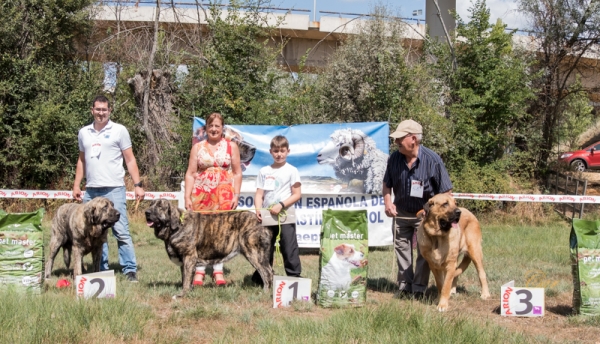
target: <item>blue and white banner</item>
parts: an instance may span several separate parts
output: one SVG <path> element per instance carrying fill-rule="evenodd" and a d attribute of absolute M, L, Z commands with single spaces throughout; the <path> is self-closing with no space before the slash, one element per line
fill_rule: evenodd
<path fill-rule="evenodd" d="M 256 177 L 260 168 L 272 164 L 273 160 L 269 152 L 271 139 L 277 135 L 283 135 L 289 140 L 290 152 L 286 160 L 298 169 L 302 182 L 302 199 L 296 203 L 297 234 L 300 247 L 319 247 L 322 209 L 346 209 L 350 210 L 367 209 L 369 220 L 369 246 L 392 245 L 392 219 L 385 216 L 383 201 L 381 194 L 382 183 L 389 152 L 389 127 L 387 122 L 371 122 L 367 123 L 315 124 L 291 126 L 241 125 L 227 125 L 224 130 L 226 138 L 236 142 L 240 148 L 240 156 L 243 167 L 243 178 L 239 208 L 254 209 L 254 194 L 256 190 Z M 193 127 L 193 144 L 206 139 L 203 119 L 194 118 Z"/>

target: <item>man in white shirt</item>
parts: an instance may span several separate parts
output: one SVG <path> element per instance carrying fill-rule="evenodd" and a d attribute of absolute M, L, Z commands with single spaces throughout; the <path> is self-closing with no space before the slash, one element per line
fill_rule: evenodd
<path fill-rule="evenodd" d="M 131 141 L 128 131 L 124 126 L 110 121 L 111 108 L 109 100 L 103 96 L 97 96 L 92 103 L 91 111 L 94 118 L 93 123 L 80 129 L 78 136 L 79 153 L 73 190 L 73 197 L 79 201 L 87 202 L 96 197 L 105 197 L 111 200 L 121 215 L 119 221 L 113 226 L 113 234 L 117 240 L 119 253 L 119 262 L 128 281 L 137 283 L 137 266 L 133 243 L 129 231 L 126 204 L 126 193 L 124 181 L 125 172 L 123 166 L 123 159 L 134 182 L 136 200 L 143 200 L 145 193 L 143 189 L 136 160 L 133 153 Z M 108 270 L 108 244 L 104 243 L 101 265 L 101 270 Z M 85 172 L 86 188 L 83 198 L 80 185 Z"/>

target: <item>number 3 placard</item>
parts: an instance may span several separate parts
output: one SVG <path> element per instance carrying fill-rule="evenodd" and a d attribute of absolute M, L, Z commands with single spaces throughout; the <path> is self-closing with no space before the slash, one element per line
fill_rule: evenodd
<path fill-rule="evenodd" d="M 534 288 L 514 287 L 514 281 L 510 281 L 501 287 L 501 316 L 519 316 L 534 317 L 543 316 L 545 312 L 545 299 L 544 288 Z"/>
<path fill-rule="evenodd" d="M 281 276 L 274 276 L 273 285 L 273 308 L 288 307 L 294 299 L 305 301 L 310 301 L 312 279 Z"/>
<path fill-rule="evenodd" d="M 76 281 L 76 293 L 78 298 L 82 297 L 86 299 L 93 298 L 114 298 L 116 295 L 116 281 L 113 270 L 109 270 L 96 273 L 87 274 L 76 276 L 75 283 Z"/>

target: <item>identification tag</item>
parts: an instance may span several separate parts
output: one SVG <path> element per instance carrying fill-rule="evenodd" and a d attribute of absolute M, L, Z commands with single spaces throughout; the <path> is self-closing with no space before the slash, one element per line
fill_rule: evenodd
<path fill-rule="evenodd" d="M 92 157 L 99 157 L 101 150 L 102 144 L 99 142 L 94 142 L 92 145 Z"/>
<path fill-rule="evenodd" d="M 410 195 L 411 197 L 422 198 L 423 196 L 423 185 L 421 181 L 415 180 L 411 180 L 411 188 Z"/>
<path fill-rule="evenodd" d="M 266 191 L 270 191 L 275 190 L 276 184 L 276 180 L 275 176 L 270 175 L 266 175 L 264 178 L 264 184 L 262 189 Z"/>
<path fill-rule="evenodd" d="M 311 301 L 311 285 L 312 281 L 311 279 L 285 276 L 273 276 L 273 308 L 290 307 L 292 300 Z"/>
<path fill-rule="evenodd" d="M 113 270 L 102 271 L 102 272 L 79 275 L 75 277 L 76 289 L 76 293 L 77 297 L 86 299 L 93 298 L 114 298 L 116 295 L 116 280 Z"/>

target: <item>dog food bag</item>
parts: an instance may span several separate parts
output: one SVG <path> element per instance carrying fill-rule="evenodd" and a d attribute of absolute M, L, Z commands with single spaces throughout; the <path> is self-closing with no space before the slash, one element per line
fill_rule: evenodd
<path fill-rule="evenodd" d="M 571 262 L 574 285 L 573 304 L 573 308 L 577 314 L 590 315 L 600 315 L 600 221 L 593 221 L 573 219 L 572 229 L 570 235 Z"/>
<path fill-rule="evenodd" d="M 38 211 L 30 213 L 20 213 L 8 214 L 4 212 L 0 212 L 0 288 L 5 289 L 13 289 L 17 291 L 24 291 L 36 293 L 40 293 L 41 289 L 43 265 L 43 232 L 41 226 L 42 219 L 44 214 L 44 209 L 39 209 Z"/>
<path fill-rule="evenodd" d="M 366 300 L 368 244 L 368 226 L 366 210 L 349 211 L 337 210 L 324 210 L 321 237 L 320 270 L 319 285 L 317 295 L 317 303 L 324 307 L 362 306 Z"/>

